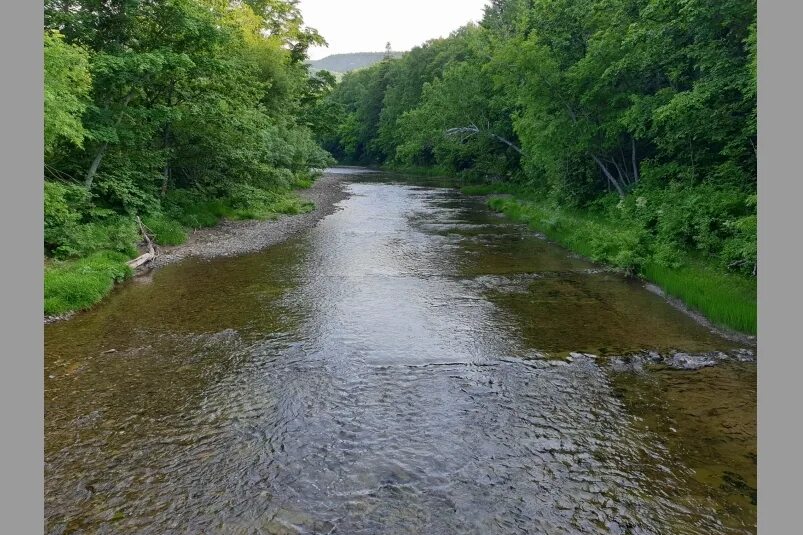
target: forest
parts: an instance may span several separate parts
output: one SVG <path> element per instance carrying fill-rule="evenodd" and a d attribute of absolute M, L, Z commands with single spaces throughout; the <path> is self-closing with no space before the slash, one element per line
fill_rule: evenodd
<path fill-rule="evenodd" d="M 55 315 L 92 306 L 132 272 L 126 263 L 137 254 L 144 227 L 160 246 L 181 244 L 193 229 L 215 225 L 222 219 L 263 219 L 311 210 L 293 191 L 310 185 L 318 169 L 339 162 L 458 177 L 466 194 L 489 195 L 489 206 L 527 224 L 575 252 L 653 283 L 719 324 L 752 334 L 756 329 L 757 213 L 756 0 L 726 0 L 715 4 L 700 0 L 490 0 L 481 21 L 345 75 L 341 80 L 308 60 L 308 48 L 326 43 L 319 33 L 305 25 L 297 0 L 46 0 L 45 5 L 44 200 L 45 314 Z"/>
<path fill-rule="evenodd" d="M 45 314 L 58 314 L 87 307 L 101 299 L 116 282 L 132 273 L 126 262 L 135 255 L 142 236 L 137 217 L 159 245 L 181 244 L 191 229 L 214 225 L 221 219 L 273 218 L 276 214 L 304 212 L 311 207 L 292 192 L 310 184 L 313 172 L 334 162 L 316 142 L 322 118 L 315 109 L 336 82 L 329 73 L 311 74 L 306 63 L 308 47 L 325 43 L 316 31 L 305 26 L 296 0 L 46 0 L 44 15 L 44 196 Z"/>
<path fill-rule="evenodd" d="M 403 55 L 351 73 L 318 105 L 321 114 L 331 117 L 317 133 L 323 147 L 343 162 L 461 177 L 466 193 L 491 194 L 490 206 L 528 224 L 550 238 L 586 256 L 652 282 L 721 325 L 752 333 L 756 330 L 757 211 L 756 0 L 725 0 L 715 3 L 698 0 L 492 0 L 479 23 L 466 25 L 445 38 L 430 41 Z"/>

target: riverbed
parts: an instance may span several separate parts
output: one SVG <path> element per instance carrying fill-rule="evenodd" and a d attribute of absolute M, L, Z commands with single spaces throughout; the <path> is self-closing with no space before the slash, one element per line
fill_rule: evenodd
<path fill-rule="evenodd" d="M 348 196 L 314 226 L 262 251 L 230 258 L 189 258 L 123 285 L 95 309 L 45 328 L 45 513 L 48 533 L 192 533 L 493 534 L 526 533 L 699 534 L 756 533 L 756 367 L 752 351 L 703 327 L 634 281 L 583 260 L 454 190 L 398 176 L 352 170 L 343 187 Z M 684 370 L 674 363 L 700 363 Z"/>

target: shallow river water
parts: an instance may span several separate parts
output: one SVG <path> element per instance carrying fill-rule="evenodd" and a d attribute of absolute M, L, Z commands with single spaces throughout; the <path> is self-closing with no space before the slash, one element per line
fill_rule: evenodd
<path fill-rule="evenodd" d="M 756 363 L 730 359 L 697 371 L 676 370 L 647 359 L 634 364 L 616 357 L 650 349 L 661 354 L 730 351 L 739 346 L 704 329 L 637 284 L 575 257 L 453 189 L 414 185 L 388 175 L 351 176 L 342 209 L 293 239 L 256 254 L 208 261 L 191 260 L 171 265 L 122 286 L 94 310 L 45 328 L 45 509 L 47 533 L 178 533 L 498 534 L 531 533 L 691 534 L 754 533 L 756 518 Z"/>

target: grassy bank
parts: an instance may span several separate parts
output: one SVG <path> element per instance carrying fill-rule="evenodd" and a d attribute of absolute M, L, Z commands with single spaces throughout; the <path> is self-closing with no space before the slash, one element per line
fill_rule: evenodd
<path fill-rule="evenodd" d="M 48 261 L 45 266 L 44 287 L 44 314 L 49 315 L 59 315 L 74 311 L 87 309 L 104 298 L 112 289 L 115 284 L 131 276 L 131 270 L 126 264 L 128 257 L 122 253 L 106 251 L 102 251 L 80 259 L 59 261 L 55 260 Z"/>
<path fill-rule="evenodd" d="M 640 276 L 662 288 L 668 295 L 678 298 L 691 308 L 701 313 L 716 324 L 750 334 L 756 334 L 757 313 L 756 278 L 723 270 L 713 258 L 702 256 L 691 251 L 676 253 L 671 262 L 667 262 L 664 252 L 651 239 L 650 234 L 636 225 L 629 225 L 623 220 L 614 221 L 604 212 L 573 210 L 556 207 L 531 196 L 510 184 L 497 186 L 468 186 L 463 188 L 464 193 L 478 195 L 497 193 L 488 200 L 490 207 L 528 225 L 554 241 L 592 260 L 617 267 L 633 275 Z"/>
<path fill-rule="evenodd" d="M 90 308 L 104 298 L 115 285 L 133 275 L 126 262 L 137 255 L 137 243 L 140 239 L 133 217 L 126 218 L 116 216 L 104 221 L 62 223 L 59 227 L 49 228 L 46 217 L 46 228 L 59 244 L 45 261 L 44 294 L 44 315 L 59 315 Z M 314 209 L 314 204 L 301 198 L 291 189 L 272 191 L 247 187 L 236 189 L 227 197 L 210 199 L 200 193 L 183 190 L 172 191 L 163 201 L 161 211 L 142 216 L 142 220 L 158 246 L 175 246 L 184 243 L 193 230 L 217 225 L 222 220 L 267 220 L 277 218 L 281 215 L 305 213 Z M 293 184 L 294 189 L 311 187 L 312 178 Z"/>
<path fill-rule="evenodd" d="M 452 180 L 454 175 L 444 168 L 437 167 L 398 165 L 384 164 L 379 168 L 385 171 L 413 176 L 426 177 L 448 178 Z"/>

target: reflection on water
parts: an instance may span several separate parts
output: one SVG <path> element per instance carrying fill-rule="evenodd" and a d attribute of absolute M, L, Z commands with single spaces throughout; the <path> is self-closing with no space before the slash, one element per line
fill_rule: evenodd
<path fill-rule="evenodd" d="M 575 258 L 450 189 L 406 185 L 376 174 L 354 179 L 343 208 L 300 237 L 255 255 L 212 261 L 188 261 L 161 269 L 150 279 L 125 285 L 94 311 L 46 327 L 46 512 L 48 533 L 682 533 L 755 533 L 755 364 L 731 362 L 692 373 L 653 368 L 641 373 L 617 372 L 593 358 L 555 359 L 575 350 L 607 355 L 647 349 L 701 351 L 733 348 L 638 286 Z"/>

